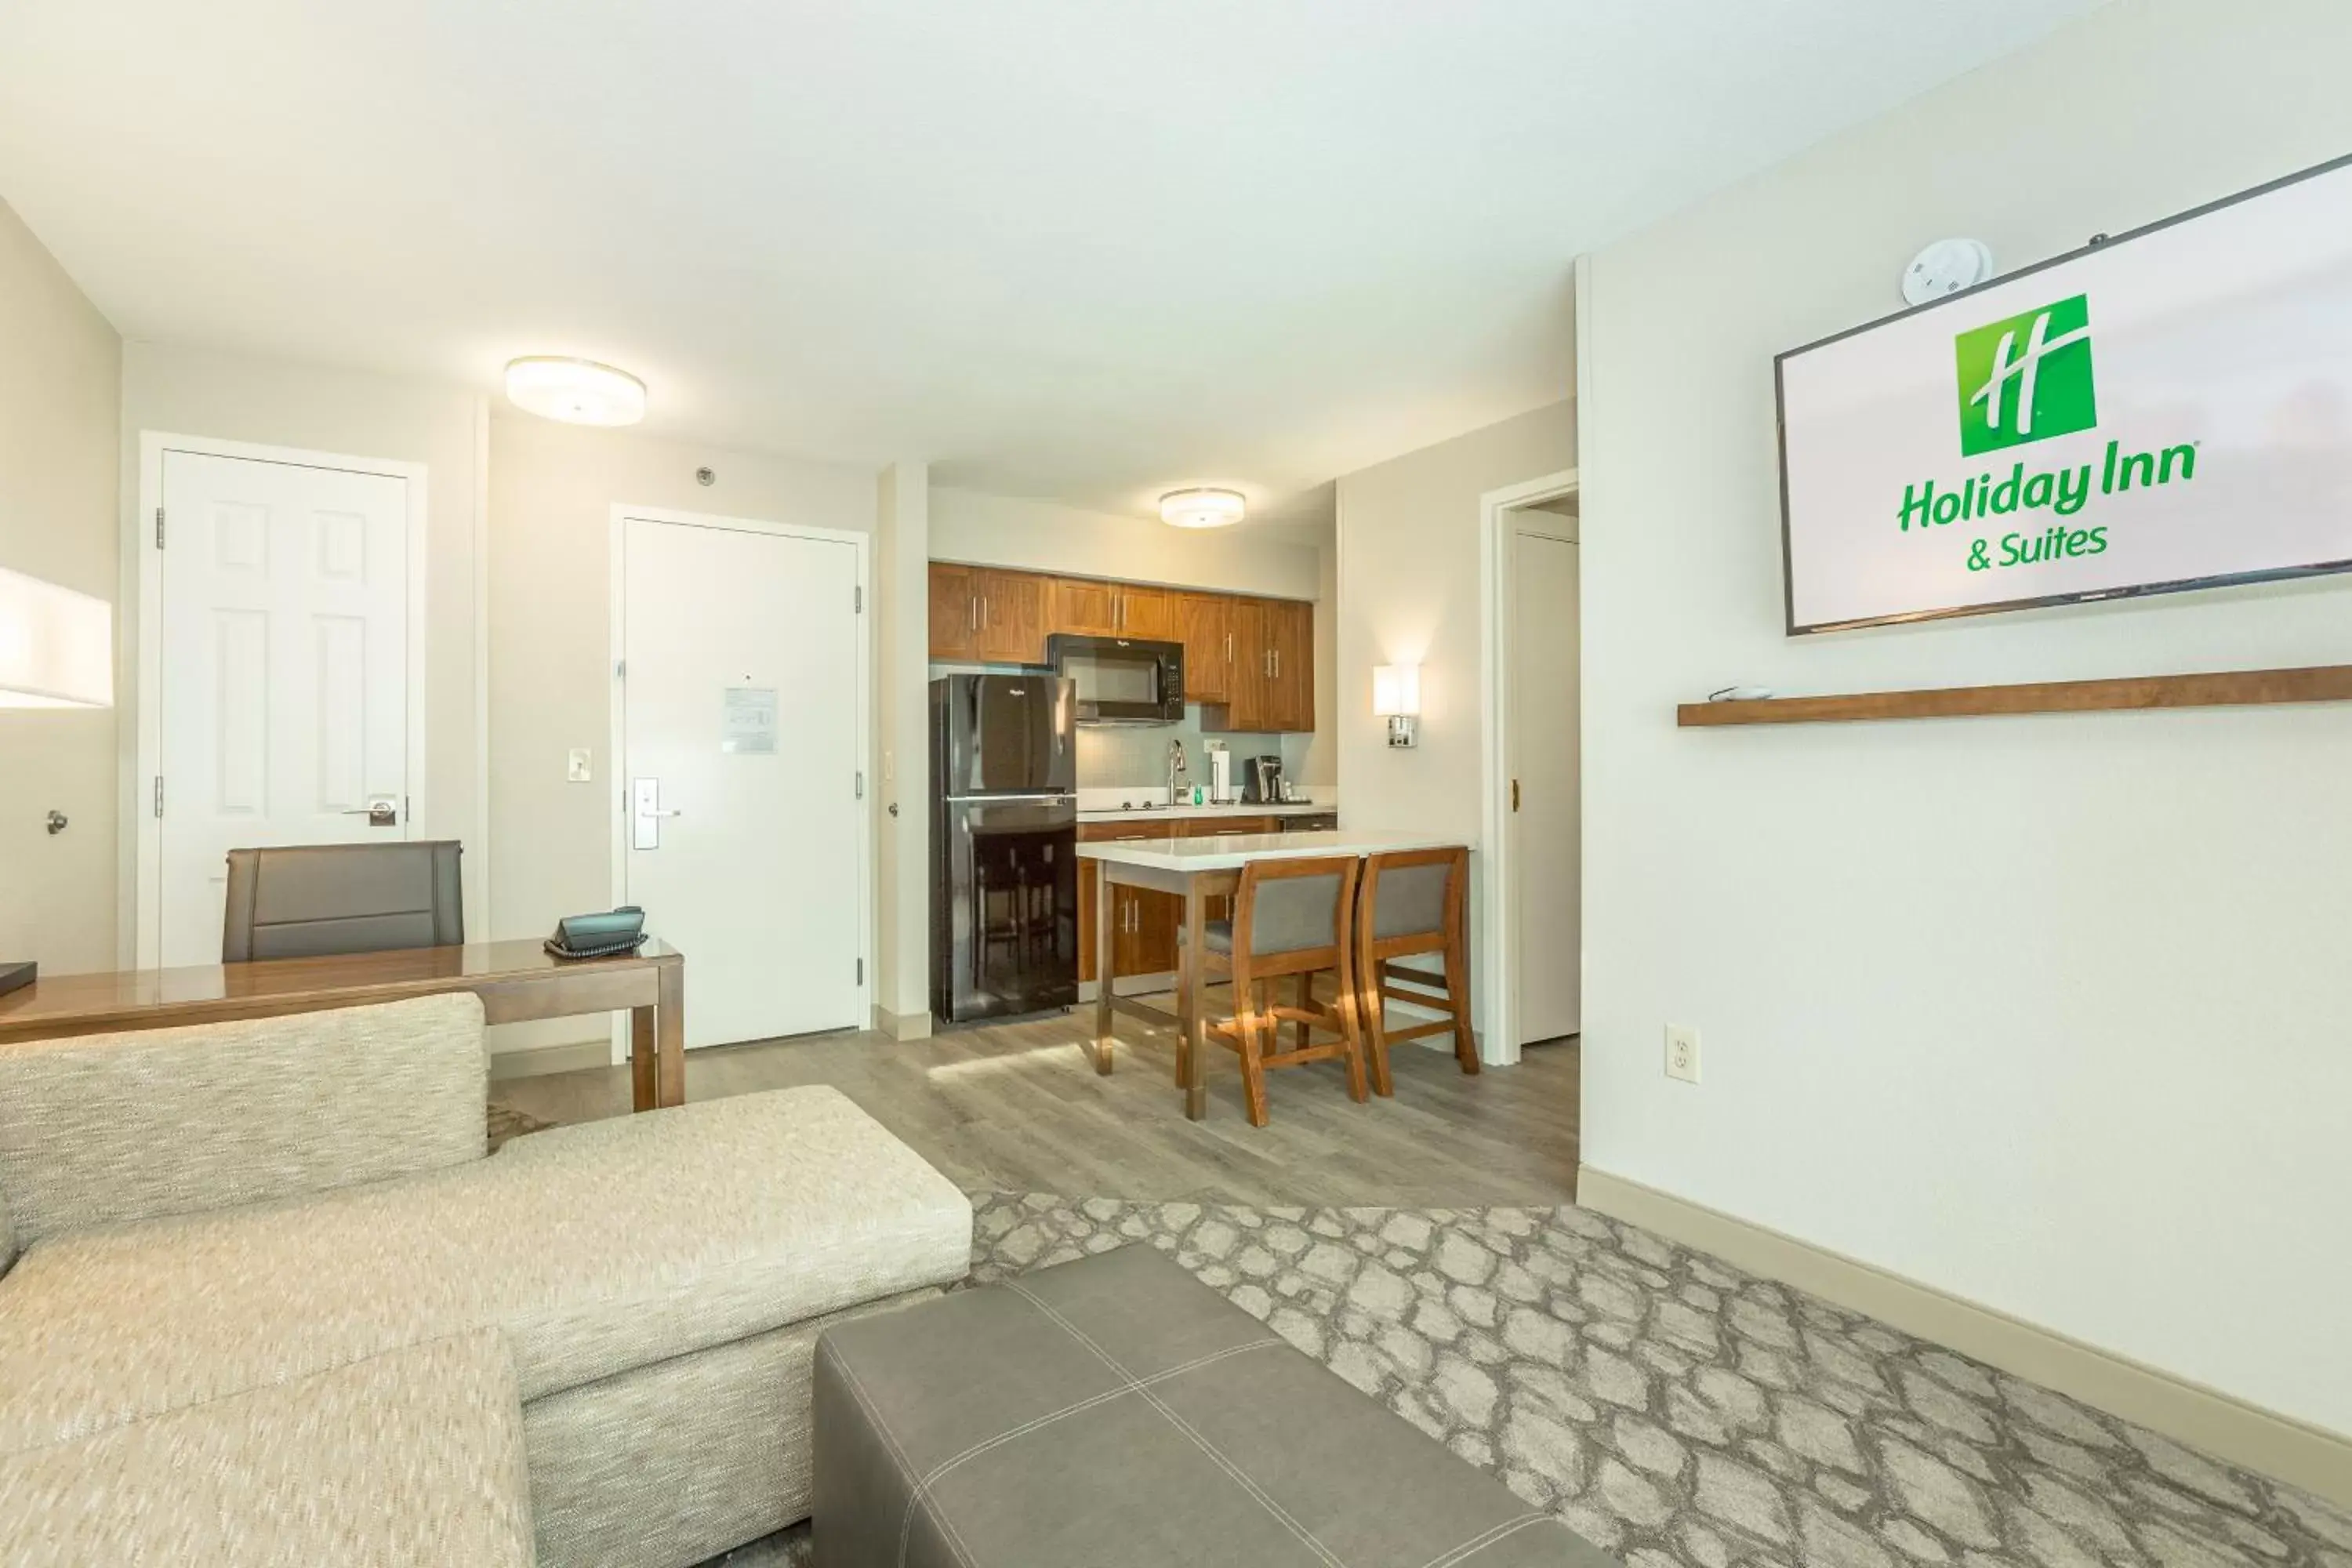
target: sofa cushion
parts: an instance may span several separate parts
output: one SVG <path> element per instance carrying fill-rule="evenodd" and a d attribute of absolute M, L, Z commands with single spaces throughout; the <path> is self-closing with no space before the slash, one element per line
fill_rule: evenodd
<path fill-rule="evenodd" d="M 272 1205 L 74 1234 L 35 1244 L 0 1284 L 0 1451 L 71 1437 L 134 1418 L 344 1364 L 407 1343 L 483 1327 L 504 1330 L 525 1399 L 887 1296 L 960 1279 L 968 1269 L 971 1217 L 964 1194 L 835 1090 L 812 1087 L 721 1100 L 534 1134 L 468 1166 Z"/>
<path fill-rule="evenodd" d="M 522 1418 L 509 1360 L 499 1335 L 487 1331 L 403 1349 L 310 1377 L 195 1405 L 81 1439 L 0 1458 L 0 1562 L 26 1565 L 250 1563 L 528 1568 L 533 1549 Z"/>
<path fill-rule="evenodd" d="M 262 1202 L 464 1163 L 485 1157 L 487 1079 L 481 1003 L 467 994 L 276 1017 L 0 1045 L 0 1174 L 20 1248 L 74 1229 Z"/>

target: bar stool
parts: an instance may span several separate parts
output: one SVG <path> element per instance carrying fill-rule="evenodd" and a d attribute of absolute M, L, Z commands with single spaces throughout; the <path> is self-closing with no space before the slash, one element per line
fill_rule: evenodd
<path fill-rule="evenodd" d="M 1382 1096 L 1393 1095 L 1388 1045 L 1453 1031 L 1456 1058 L 1464 1074 L 1477 1075 L 1481 1068 L 1472 1031 L 1466 935 L 1467 848 L 1457 847 L 1370 855 L 1366 858 L 1356 910 L 1356 948 L 1360 994 L 1359 1008 L 1369 1040 L 1373 1089 Z M 1447 1015 L 1439 1020 L 1391 1032 L 1385 1025 L 1386 1001 L 1405 1002 Z M 1432 952 L 1444 954 L 1444 980 L 1397 963 L 1398 959 Z"/>
<path fill-rule="evenodd" d="M 1353 937 L 1349 921 L 1360 862 L 1353 856 L 1251 860 L 1244 867 L 1234 897 L 1232 921 L 1206 921 L 1199 968 L 1202 989 L 1211 975 L 1224 974 L 1232 981 L 1234 1016 L 1208 1026 L 1207 1033 L 1239 1054 L 1248 1120 L 1254 1127 L 1267 1125 L 1265 1070 L 1334 1058 L 1345 1063 L 1350 1097 L 1361 1103 L 1368 1096 L 1356 998 L 1351 985 Z M 1297 976 L 1297 1005 L 1262 1005 L 1257 987 L 1286 976 Z M 1313 1001 L 1311 977 L 1322 971 L 1332 971 L 1338 983 L 1336 998 L 1328 1007 Z M 1292 1049 L 1276 1050 L 1281 1023 L 1298 1026 Z M 1336 1036 L 1329 1044 L 1311 1044 L 1312 1029 Z"/>

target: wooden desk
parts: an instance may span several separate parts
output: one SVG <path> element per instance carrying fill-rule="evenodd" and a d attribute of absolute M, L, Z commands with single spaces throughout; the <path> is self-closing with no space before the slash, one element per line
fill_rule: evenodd
<path fill-rule="evenodd" d="M 1206 1011 L 1198 958 L 1204 946 L 1207 901 L 1234 892 L 1243 868 L 1251 859 L 1349 856 L 1458 846 L 1461 839 L 1391 832 L 1301 831 L 1154 839 L 1081 841 L 1076 848 L 1083 864 L 1078 874 L 1096 878 L 1097 960 L 1096 1037 L 1086 1050 L 1098 1074 L 1112 1072 L 1115 1048 L 1114 1014 L 1125 1014 L 1153 1024 L 1176 1026 L 1179 1035 L 1177 1070 L 1188 1119 L 1200 1120 L 1206 1114 Z M 1111 889 L 1117 885 L 1174 894 L 1182 903 L 1185 941 L 1179 950 L 1176 1014 L 1117 993 Z"/>
<path fill-rule="evenodd" d="M 655 940 L 634 955 L 568 962 L 549 956 L 536 940 L 491 943 L 173 969 L 49 975 L 0 997 L 0 1043 L 276 1016 L 458 992 L 478 995 L 492 1025 L 627 1009 L 632 1015 L 632 1076 L 635 1110 L 683 1104 L 683 954 Z"/>

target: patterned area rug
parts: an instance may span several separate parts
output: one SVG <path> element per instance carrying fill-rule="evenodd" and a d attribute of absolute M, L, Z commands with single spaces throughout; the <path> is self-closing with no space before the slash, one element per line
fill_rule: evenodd
<path fill-rule="evenodd" d="M 1876 1568 L 1958 1563 L 1965 1568 L 2352 1568 L 2352 1515 L 1948 1351 L 1578 1207 L 1451 1210 L 1264 1208 L 1001 1194 L 976 1198 L 975 1284 L 1135 1241 L 1155 1246 L 1290 1342 L 1634 1568 L 1727 1568 L 1731 1564 Z"/>

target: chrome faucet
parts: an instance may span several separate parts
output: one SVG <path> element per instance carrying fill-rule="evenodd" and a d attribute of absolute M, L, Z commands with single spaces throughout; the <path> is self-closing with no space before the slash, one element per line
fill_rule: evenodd
<path fill-rule="evenodd" d="M 1178 780 L 1188 769 L 1181 738 L 1171 738 L 1169 743 L 1168 763 L 1168 804 L 1172 807 L 1184 804 L 1179 795 Z"/>

